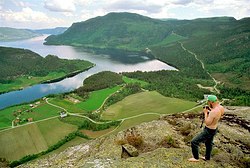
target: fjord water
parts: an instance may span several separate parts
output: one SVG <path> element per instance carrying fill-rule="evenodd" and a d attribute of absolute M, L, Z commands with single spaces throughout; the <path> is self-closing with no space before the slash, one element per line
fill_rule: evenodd
<path fill-rule="evenodd" d="M 139 70 L 142 71 L 170 70 L 176 70 L 176 69 L 158 60 L 150 58 L 144 55 L 134 54 L 128 54 L 124 53 L 123 57 L 118 57 L 114 55 L 108 55 L 96 54 L 87 52 L 82 48 L 78 47 L 66 46 L 51 46 L 43 45 L 44 39 L 48 36 L 44 35 L 45 36 L 36 37 L 31 39 L 19 41 L 11 42 L 0 42 L 0 46 L 29 49 L 39 54 L 44 57 L 49 54 L 56 55 L 60 58 L 69 59 L 81 59 L 89 61 L 95 64 L 95 67 L 92 68 L 73 77 L 64 79 L 64 80 L 58 82 L 47 84 L 38 84 L 18 91 L 14 91 L 0 95 L 0 109 L 2 109 L 14 105 L 26 102 L 32 101 L 50 94 L 55 94 L 68 92 L 77 88 L 81 86 L 84 79 L 91 75 L 102 71 L 125 72 L 131 72 Z"/>

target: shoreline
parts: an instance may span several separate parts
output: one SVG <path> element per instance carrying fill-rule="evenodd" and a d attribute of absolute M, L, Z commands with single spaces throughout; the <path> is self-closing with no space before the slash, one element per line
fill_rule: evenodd
<path fill-rule="evenodd" d="M 87 69 L 82 70 L 78 70 L 65 75 L 61 77 L 49 80 L 44 81 L 40 81 L 40 82 L 35 84 L 26 86 L 27 87 L 22 87 L 18 89 L 11 89 L 7 91 L 0 92 L 0 95 L 15 91 L 19 91 L 25 89 L 25 88 L 40 84 L 47 84 L 61 81 L 67 78 L 72 77 L 76 75 L 85 71 L 87 71 L 97 65 L 95 64 L 92 65 L 92 66 L 85 68 Z"/>
<path fill-rule="evenodd" d="M 44 81 L 38 84 L 47 84 L 61 81 L 61 80 L 72 77 L 80 73 L 87 71 L 95 66 L 95 64 L 91 66 L 86 68 L 87 69 L 82 70 L 78 70 L 65 75 L 65 76 L 49 80 Z"/>

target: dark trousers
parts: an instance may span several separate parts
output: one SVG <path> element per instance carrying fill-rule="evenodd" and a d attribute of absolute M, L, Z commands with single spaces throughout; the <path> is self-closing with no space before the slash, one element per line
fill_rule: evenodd
<path fill-rule="evenodd" d="M 216 133 L 217 133 L 217 129 L 210 129 L 206 127 L 205 127 L 202 132 L 192 139 L 191 144 L 193 157 L 196 159 L 199 159 L 199 145 L 201 142 L 205 142 L 206 149 L 205 158 L 206 160 L 210 160 L 212 149 L 213 143 L 213 139 Z"/>

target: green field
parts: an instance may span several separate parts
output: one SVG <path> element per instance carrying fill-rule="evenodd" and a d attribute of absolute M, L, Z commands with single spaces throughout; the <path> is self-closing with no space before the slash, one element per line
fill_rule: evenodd
<path fill-rule="evenodd" d="M 0 111 L 0 128 L 2 128 L 7 127 L 12 125 L 12 122 L 16 117 L 12 114 L 16 113 L 18 114 L 17 118 L 18 117 L 22 120 L 29 119 L 27 118 L 32 118 L 34 122 L 35 121 L 36 121 L 44 119 L 51 117 L 58 116 L 61 109 L 55 107 L 48 104 L 44 101 L 40 101 L 39 100 L 40 104 L 34 106 L 34 108 L 32 108 L 27 104 L 16 106 L 11 107 L 1 110 Z M 19 123 L 19 124 L 23 124 L 27 123 L 27 121 Z M 30 110 L 29 112 L 25 112 L 28 110 Z M 18 111 L 22 112 L 20 113 L 16 112 Z"/>
<path fill-rule="evenodd" d="M 47 150 L 48 147 L 56 143 L 70 133 L 77 130 L 77 127 L 72 125 L 61 122 L 57 119 L 52 119 L 36 123 L 33 123 L 18 127 L 9 130 L 5 130 L 0 132 L 0 158 L 5 158 L 10 161 L 17 160 L 27 155 L 32 154 L 39 153 L 39 152 Z"/>
<path fill-rule="evenodd" d="M 28 112 L 27 114 L 27 112 L 23 115 L 21 116 L 24 118 L 33 118 L 33 121 L 36 121 L 48 118 L 50 117 L 59 116 L 59 112 L 62 111 L 62 110 L 56 107 L 52 106 L 48 104 L 44 104 L 40 106 L 37 106 L 39 107 L 33 109 L 33 112 Z"/>
<path fill-rule="evenodd" d="M 106 111 L 104 111 L 101 118 L 105 120 L 114 120 L 121 119 L 146 113 L 170 114 L 181 112 L 191 108 L 195 106 L 197 104 L 196 103 L 175 98 L 171 98 L 162 96 L 162 95 L 155 91 L 151 91 L 153 92 L 144 92 L 132 95 L 127 97 L 121 101 L 115 104 L 110 106 Z"/>
<path fill-rule="evenodd" d="M 156 45 L 164 45 L 176 42 L 181 40 L 188 39 L 186 37 L 178 35 L 178 34 L 173 33 L 171 34 L 165 38 L 165 39 L 161 42 Z"/>
<path fill-rule="evenodd" d="M 147 85 L 148 85 L 148 83 L 144 81 L 136 79 L 125 77 L 127 76 L 123 76 L 122 78 L 124 82 L 125 81 L 127 83 L 141 83 L 139 84 L 143 87 Z"/>
<path fill-rule="evenodd" d="M 79 108 L 72 102 L 67 99 L 57 98 L 58 97 L 49 99 L 49 102 L 56 105 L 61 107 L 67 110 L 68 112 L 73 113 L 83 113 L 87 111 L 84 110 Z"/>
<path fill-rule="evenodd" d="M 140 124 L 144 122 L 149 122 L 155 120 L 159 118 L 159 115 L 151 114 L 147 114 L 149 115 L 139 116 L 134 118 L 128 119 L 122 122 L 122 123 L 118 129 L 117 129 L 113 132 L 111 133 L 114 134 L 115 134 L 126 129 L 133 127 Z"/>
<path fill-rule="evenodd" d="M 43 82 L 49 80 L 60 78 L 66 75 L 64 72 L 51 72 L 53 73 L 49 73 L 47 76 L 43 77 L 33 77 L 32 75 L 31 79 L 29 76 L 23 76 L 16 79 L 12 82 L 8 84 L 0 84 L 0 93 L 3 92 L 7 92 L 9 91 L 22 89 L 29 86 Z"/>
<path fill-rule="evenodd" d="M 66 109 L 68 112 L 73 113 L 82 113 L 97 110 L 103 103 L 108 96 L 114 93 L 122 87 L 120 86 L 115 86 L 117 87 L 103 89 L 101 90 L 91 92 L 88 99 L 84 101 L 79 100 L 81 101 L 78 103 L 74 103 L 70 101 L 66 98 L 65 99 L 57 98 L 50 99 L 49 102 L 53 104 L 57 105 Z"/>
<path fill-rule="evenodd" d="M 27 109 L 30 107 L 27 105 L 21 105 L 19 106 L 15 106 L 11 107 L 1 110 L 0 111 L 0 128 L 7 127 L 12 125 L 12 120 L 16 118 L 13 116 L 13 112 L 18 110 L 21 109 Z"/>
<path fill-rule="evenodd" d="M 85 135 L 86 135 L 91 138 L 97 138 L 101 136 L 105 135 L 114 130 L 114 127 L 113 127 L 103 130 L 98 131 L 86 130 L 87 129 L 83 130 L 79 130 Z"/>
<path fill-rule="evenodd" d="M 89 97 L 86 101 L 78 103 L 76 106 L 81 109 L 83 109 L 87 111 L 91 111 L 96 110 L 101 107 L 101 106 L 107 97 L 112 94 L 119 90 L 122 87 L 120 86 L 115 86 L 117 87 L 103 89 L 101 90 L 91 92 Z"/>

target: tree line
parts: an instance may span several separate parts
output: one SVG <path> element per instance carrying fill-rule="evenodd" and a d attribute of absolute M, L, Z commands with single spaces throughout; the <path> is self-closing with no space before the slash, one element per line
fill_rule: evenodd
<path fill-rule="evenodd" d="M 84 70 L 93 65 L 93 64 L 87 61 L 81 60 L 71 60 L 61 59 L 56 56 L 50 55 L 49 55 L 44 58 L 39 55 L 38 54 L 26 49 L 22 49 L 6 47 L 0 47 L 0 83 L 10 83 L 16 78 L 22 76 L 35 76 L 40 77 L 47 76 L 49 73 L 54 72 L 58 72 L 58 73 L 62 72 L 66 74 L 71 73 L 78 70 Z"/>

